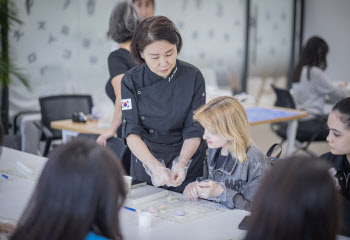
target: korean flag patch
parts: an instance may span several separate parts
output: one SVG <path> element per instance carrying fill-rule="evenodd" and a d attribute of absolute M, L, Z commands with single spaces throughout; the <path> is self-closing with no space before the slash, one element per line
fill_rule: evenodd
<path fill-rule="evenodd" d="M 121 100 L 122 110 L 131 110 L 132 108 L 132 103 L 130 98 L 128 99 L 123 99 Z"/>

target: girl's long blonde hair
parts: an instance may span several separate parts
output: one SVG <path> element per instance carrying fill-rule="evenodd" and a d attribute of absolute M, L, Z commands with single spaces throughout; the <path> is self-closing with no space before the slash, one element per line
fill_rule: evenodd
<path fill-rule="evenodd" d="M 222 96 L 214 99 L 197 110 L 194 115 L 194 120 L 199 122 L 204 128 L 206 128 L 213 133 L 221 136 L 225 138 L 229 141 L 229 151 L 232 156 L 236 156 L 237 160 L 241 163 L 247 160 L 246 152 L 248 148 L 251 141 L 249 131 L 249 124 L 246 112 L 244 108 L 240 102 L 236 99 L 232 97 L 228 96 Z"/>

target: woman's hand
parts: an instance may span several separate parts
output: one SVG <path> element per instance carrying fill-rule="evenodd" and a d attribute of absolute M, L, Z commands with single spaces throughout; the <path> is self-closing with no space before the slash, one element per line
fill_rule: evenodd
<path fill-rule="evenodd" d="M 194 182 L 193 182 L 187 185 L 183 193 L 187 199 L 195 201 L 198 201 L 198 194 L 197 190 L 198 186 L 198 182 L 196 181 Z"/>
<path fill-rule="evenodd" d="M 172 186 L 172 176 L 170 171 L 171 170 L 163 166 L 160 167 L 158 166 L 152 169 L 151 168 L 152 173 L 151 178 L 152 183 L 155 187 L 166 186 L 164 185 Z"/>
<path fill-rule="evenodd" d="M 114 137 L 115 133 L 114 131 L 110 131 L 106 132 L 102 134 L 97 138 L 96 143 L 103 146 L 106 146 L 107 140 L 112 137 Z"/>
<path fill-rule="evenodd" d="M 214 181 L 210 180 L 208 181 L 203 181 L 198 183 L 197 192 L 198 192 L 198 196 L 205 199 L 215 198 L 222 194 L 224 190 L 225 189 Z"/>
<path fill-rule="evenodd" d="M 172 186 L 175 187 L 176 187 L 182 184 L 186 177 L 187 169 L 189 167 L 186 167 L 180 164 L 181 163 L 177 163 L 173 165 L 171 169 L 172 179 Z"/>

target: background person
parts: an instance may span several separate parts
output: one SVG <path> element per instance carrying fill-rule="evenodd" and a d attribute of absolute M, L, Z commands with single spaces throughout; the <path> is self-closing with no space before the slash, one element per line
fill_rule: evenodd
<path fill-rule="evenodd" d="M 342 229 L 340 233 L 343 235 L 350 236 L 350 188 L 349 184 L 350 164 L 349 165 L 350 159 L 350 96 L 338 102 L 333 108 L 328 118 L 329 135 L 328 135 L 327 139 L 330 148 L 330 152 L 323 154 L 320 158 L 328 161 L 332 166 L 331 173 L 335 176 L 338 187 L 342 197 L 342 216 L 343 222 Z"/>
<path fill-rule="evenodd" d="M 317 131 L 319 132 L 318 139 L 326 139 L 328 132 L 326 121 L 328 113 L 324 109 L 327 97 L 330 102 L 335 103 L 345 97 L 350 96 L 350 91 L 343 87 L 336 86 L 328 80 L 324 72 L 327 66 L 327 62 L 326 58 L 329 50 L 328 44 L 321 37 L 314 36 L 309 39 L 303 49 L 297 65 L 292 76 L 292 85 L 294 101 L 295 101 L 297 109 L 304 110 L 309 113 L 308 119 L 299 121 L 298 131 L 302 132 L 307 136 L 311 136 Z"/>
<path fill-rule="evenodd" d="M 154 0 L 134 0 L 132 1 L 134 5 L 142 19 L 143 20 L 147 18 L 154 16 L 155 4 Z"/>
<path fill-rule="evenodd" d="M 108 60 L 108 64 L 110 75 L 110 77 L 106 85 L 105 89 L 108 96 L 113 102 L 115 106 L 113 117 L 109 131 L 106 132 L 98 137 L 97 142 L 98 143 L 105 146 L 108 139 L 115 136 L 116 132 L 118 137 L 121 137 L 121 115 L 121 94 L 120 92 L 121 80 L 125 73 L 127 71 L 136 66 L 136 64 L 132 58 L 130 52 L 130 45 L 133 34 L 137 26 L 142 21 L 136 10 L 131 3 L 125 2 L 117 4 L 113 9 L 109 21 L 109 28 L 107 35 L 119 44 L 120 48 L 110 53 Z"/>
<path fill-rule="evenodd" d="M 235 208 L 249 210 L 251 206 L 251 202 L 257 188 L 264 175 L 270 167 L 271 163 L 263 153 L 252 142 L 249 133 L 249 122 L 244 108 L 238 100 L 232 97 L 224 96 L 212 100 L 195 112 L 194 119 L 200 123 L 205 129 L 203 139 L 207 141 L 208 147 L 207 161 L 208 165 L 208 177 L 200 179 L 187 185 L 184 194 L 189 200 L 196 200 L 200 197 L 206 199 L 214 200 L 223 204 L 231 209 Z"/>
<path fill-rule="evenodd" d="M 245 240 L 275 239 L 292 240 L 298 239 L 319 240 L 335 240 L 339 225 L 340 220 L 339 203 L 339 197 L 335 187 L 334 181 L 328 171 L 329 165 L 324 162 L 304 156 L 300 157 L 294 157 L 288 159 L 280 160 L 265 176 L 254 198 L 252 208 L 252 214 L 248 222 L 248 230 Z"/>
<path fill-rule="evenodd" d="M 118 159 L 109 150 L 89 141 L 75 140 L 59 147 L 51 153 L 36 186 L 33 194 L 21 218 L 11 239 L 17 240 L 54 240 L 63 239 L 67 240 L 82 239 L 88 240 L 97 239 L 101 240 L 106 239 L 122 239 L 119 219 L 119 212 L 126 198 L 127 191 L 123 177 L 124 173 Z"/>
<path fill-rule="evenodd" d="M 205 84 L 204 79 L 199 69 L 185 62 L 178 60 L 177 56 L 182 46 L 182 37 L 172 21 L 162 15 L 144 19 L 136 29 L 131 45 L 131 53 L 139 66 L 127 72 L 122 81 L 122 125 L 123 135 L 132 153 L 131 162 L 131 175 L 134 179 L 147 182 L 156 186 L 168 186 L 170 190 L 182 192 L 187 183 L 193 181 L 203 173 L 203 163 L 205 155 L 205 145 L 200 143 L 203 132 L 202 127 L 195 123 L 192 118 L 195 110 L 205 103 Z M 185 174 L 188 166 L 188 175 Z"/>

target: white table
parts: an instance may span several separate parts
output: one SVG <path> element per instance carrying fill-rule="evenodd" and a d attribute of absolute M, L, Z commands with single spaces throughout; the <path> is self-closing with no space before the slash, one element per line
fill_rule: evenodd
<path fill-rule="evenodd" d="M 209 217 L 200 219 L 182 224 L 174 223 L 153 217 L 153 221 L 150 228 L 143 228 L 138 226 L 138 217 L 137 213 L 124 209 L 121 210 L 121 223 L 124 239 L 129 240 L 136 240 L 140 239 L 145 240 L 151 239 L 154 240 L 187 240 L 193 240 L 198 239 L 203 240 L 224 239 L 222 240 L 237 239 L 243 239 L 246 232 L 238 229 L 238 225 L 243 218 L 249 212 L 241 210 L 229 210 L 222 205 L 207 201 L 201 199 L 200 203 L 221 208 L 226 210 L 222 213 Z M 12 176 L 8 174 L 10 178 L 9 180 L 3 179 L 0 182 L 0 220 L 9 222 L 15 224 L 19 219 L 34 189 L 40 173 L 46 162 L 46 158 L 6 148 L 3 148 L 3 152 L 0 161 L 0 170 L 8 171 L 8 169 L 14 168 L 17 160 L 19 160 L 34 170 L 35 174 L 31 179 L 22 178 L 18 176 Z M 349 240 L 349 238 L 340 236 L 338 240 Z M 183 195 L 176 193 L 170 193 L 180 197 Z"/>
<path fill-rule="evenodd" d="M 249 212 L 240 210 L 229 210 L 222 205 L 202 200 L 201 201 L 202 204 L 208 204 L 225 210 L 225 212 L 207 218 L 203 218 L 183 224 L 175 223 L 154 217 L 153 216 L 151 228 L 138 227 L 138 214 L 123 208 L 121 211 L 121 222 L 124 239 L 136 240 L 139 239 L 145 240 L 150 239 L 155 240 L 168 239 L 166 240 L 177 239 L 185 240 L 188 239 L 194 240 L 195 239 L 209 240 L 216 239 L 240 239 L 245 235 L 245 231 L 239 230 L 238 225 L 243 218 Z M 46 158 L 6 148 L 4 148 L 0 161 L 0 171 L 10 176 L 8 180 L 2 179 L 0 183 L 0 220 L 14 224 L 18 221 L 34 189 L 40 173 L 43 167 L 46 162 Z M 10 175 L 8 169 L 14 168 L 18 159 L 32 169 L 35 169 L 35 176 L 30 179 Z M 172 192 L 171 194 L 182 197 L 184 195 Z"/>
<path fill-rule="evenodd" d="M 9 178 L 7 181 L 4 177 L 0 177 L 0 219 L 7 220 L 11 223 L 15 223 L 20 217 L 29 199 L 44 165 L 46 162 L 46 158 L 19 151 L 4 147 L 0 159 L 0 172 L 6 174 Z M 34 170 L 34 174 L 27 178 L 19 173 L 16 169 L 16 161 L 20 161 L 33 170 Z"/>

